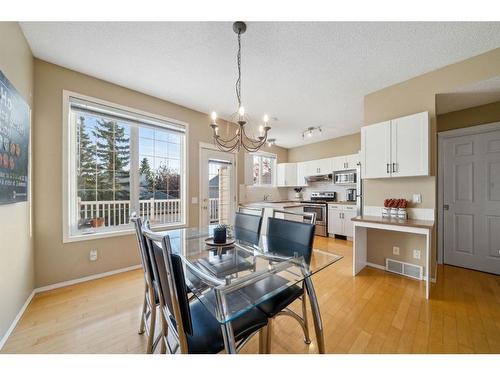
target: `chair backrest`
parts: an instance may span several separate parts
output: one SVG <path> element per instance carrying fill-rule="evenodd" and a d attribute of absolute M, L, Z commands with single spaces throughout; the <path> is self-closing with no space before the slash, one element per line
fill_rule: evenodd
<path fill-rule="evenodd" d="M 234 234 L 235 239 L 243 241 L 254 245 L 258 245 L 260 238 L 261 227 L 262 221 L 262 216 L 257 216 L 255 215 L 237 212 L 235 213 Z"/>
<path fill-rule="evenodd" d="M 284 216 L 285 220 L 288 217 L 293 216 L 299 220 L 296 221 L 300 221 L 306 223 L 312 224 L 316 224 L 316 213 L 312 212 L 293 212 L 291 211 L 274 209 L 273 212 L 273 217 L 276 218 L 281 218 L 276 216 Z"/>
<path fill-rule="evenodd" d="M 267 239 L 267 246 L 269 251 L 288 256 L 293 256 L 296 252 L 298 256 L 303 256 L 305 261 L 309 264 L 311 259 L 314 238 L 315 226 L 314 224 L 300 222 L 274 218 L 268 218 Z"/>
<path fill-rule="evenodd" d="M 256 216 L 262 216 L 264 208 L 251 207 L 243 206 L 239 206 L 237 212 L 242 213 L 248 214 Z"/>
<path fill-rule="evenodd" d="M 143 230 L 152 262 L 152 267 L 154 275 L 159 285 L 159 299 L 161 310 L 168 312 L 167 322 L 174 323 L 178 335 L 181 342 L 181 347 L 187 348 L 186 344 L 185 335 L 192 335 L 193 329 L 189 304 L 187 287 L 185 283 L 185 276 L 181 258 L 177 254 L 172 254 L 169 236 L 160 236 L 143 226 Z"/>
<path fill-rule="evenodd" d="M 134 224 L 138 245 L 140 255 L 145 277 L 147 283 L 151 286 L 154 279 L 154 275 L 152 271 L 150 258 L 149 253 L 144 235 L 142 231 L 143 222 L 141 218 L 137 216 L 135 212 L 131 215 L 130 219 Z M 149 230 L 149 222 L 146 221 L 145 225 Z"/>

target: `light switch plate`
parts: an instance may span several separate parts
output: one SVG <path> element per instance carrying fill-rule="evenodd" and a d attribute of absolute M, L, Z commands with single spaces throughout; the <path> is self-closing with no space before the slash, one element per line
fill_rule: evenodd
<path fill-rule="evenodd" d="M 414 249 L 413 252 L 413 258 L 415 259 L 419 259 L 421 258 L 421 254 L 420 250 L 416 249 Z"/>
<path fill-rule="evenodd" d="M 97 249 L 91 249 L 89 255 L 89 260 L 92 261 L 96 261 L 98 256 L 97 253 Z"/>
<path fill-rule="evenodd" d="M 422 203 L 422 198 L 421 194 L 413 194 L 413 198 L 412 199 L 413 203 Z"/>
<path fill-rule="evenodd" d="M 393 246 L 393 254 L 396 255 L 400 255 L 400 248 L 396 246 Z"/>

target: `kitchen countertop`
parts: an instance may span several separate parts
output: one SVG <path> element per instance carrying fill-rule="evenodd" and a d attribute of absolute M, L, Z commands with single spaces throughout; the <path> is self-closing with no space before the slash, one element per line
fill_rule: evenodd
<path fill-rule="evenodd" d="M 402 219 L 386 217 L 373 216 L 369 216 L 363 215 L 365 216 L 358 216 L 352 219 L 352 221 L 365 222 L 369 223 L 393 225 L 411 227 L 430 229 L 434 228 L 434 221 L 428 220 L 406 219 Z"/>

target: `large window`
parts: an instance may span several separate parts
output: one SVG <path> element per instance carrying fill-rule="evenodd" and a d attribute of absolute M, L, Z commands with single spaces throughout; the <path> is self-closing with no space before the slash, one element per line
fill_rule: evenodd
<path fill-rule="evenodd" d="M 253 185 L 275 185 L 276 157 L 271 155 L 265 154 L 253 154 Z"/>
<path fill-rule="evenodd" d="M 144 219 L 148 219 L 153 225 L 176 226 L 185 224 L 185 125 L 151 116 L 68 95 L 69 122 L 68 127 L 68 190 L 67 198 L 69 202 L 68 206 L 66 239 L 83 235 L 109 233 L 131 229 L 130 216 L 134 211 Z"/>

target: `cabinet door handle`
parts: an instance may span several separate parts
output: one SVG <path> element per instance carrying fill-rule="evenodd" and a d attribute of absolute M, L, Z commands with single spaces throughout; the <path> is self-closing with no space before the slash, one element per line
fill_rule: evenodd
<path fill-rule="evenodd" d="M 388 162 L 386 165 L 386 173 L 390 173 L 390 165 Z"/>
<path fill-rule="evenodd" d="M 396 163 L 392 163 L 392 172 L 395 173 L 396 171 Z"/>

